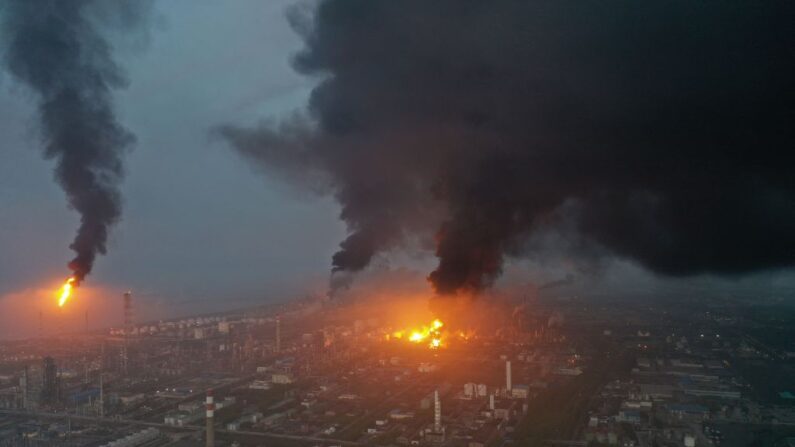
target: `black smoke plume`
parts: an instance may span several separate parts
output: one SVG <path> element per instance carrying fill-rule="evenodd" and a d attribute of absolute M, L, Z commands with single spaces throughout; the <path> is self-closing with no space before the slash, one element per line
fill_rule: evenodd
<path fill-rule="evenodd" d="M 79 212 L 81 221 L 76 237 L 70 247 L 76 255 L 69 265 L 78 284 L 91 271 L 96 255 L 105 253 L 109 228 L 120 219 L 121 212 L 119 185 L 123 175 L 123 154 L 134 141 L 134 136 L 121 126 L 114 114 L 112 102 L 112 91 L 127 85 L 121 68 L 113 60 L 111 46 L 97 28 L 104 22 L 121 28 L 132 27 L 145 16 L 150 2 L 146 1 L 120 0 L 113 3 L 89 0 L 5 0 L 0 3 L 4 51 L 3 61 L 8 71 L 37 95 L 39 117 L 45 157 L 56 161 L 55 178 L 65 191 L 70 206 Z"/>
<path fill-rule="evenodd" d="M 333 270 L 355 271 L 367 266 L 373 256 L 430 232 L 435 233 L 438 267 L 428 276 L 438 293 L 478 292 L 499 277 L 505 256 L 523 256 L 529 237 L 560 222 L 575 230 L 572 236 L 614 256 L 635 260 L 653 271 L 671 275 L 713 274 L 732 275 L 793 265 L 795 261 L 795 144 L 793 120 L 795 101 L 795 3 L 786 1 L 752 2 L 647 1 L 413 0 L 324 0 L 311 17 L 293 21 L 306 46 L 293 61 L 298 72 L 322 79 L 311 95 L 306 119 L 255 128 L 225 127 L 220 131 L 239 152 L 266 169 L 314 187 L 321 183 L 338 199 L 350 234 L 333 258 Z"/>

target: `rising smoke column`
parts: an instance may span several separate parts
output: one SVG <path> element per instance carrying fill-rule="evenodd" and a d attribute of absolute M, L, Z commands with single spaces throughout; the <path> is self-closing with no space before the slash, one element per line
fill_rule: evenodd
<path fill-rule="evenodd" d="M 654 272 L 671 275 L 713 274 L 732 275 L 795 264 L 795 151 L 795 137 L 790 117 L 795 116 L 795 32 L 795 5 L 791 2 L 694 2 L 690 0 L 589 2 L 490 0 L 324 0 L 311 17 L 292 21 L 306 44 L 293 63 L 298 72 L 322 79 L 311 95 L 306 118 L 251 128 L 227 125 L 220 130 L 235 149 L 262 169 L 316 189 L 321 185 L 339 201 L 350 234 L 333 258 L 334 271 L 356 271 L 366 267 L 375 254 L 434 233 L 439 265 L 428 277 L 438 293 L 479 292 L 499 277 L 506 256 L 525 256 L 529 240 L 545 228 L 565 227 L 591 250 L 636 261 Z"/>
<path fill-rule="evenodd" d="M 38 112 L 45 157 L 56 161 L 55 178 L 65 191 L 70 206 L 80 214 L 81 220 L 76 236 L 70 247 L 76 255 L 69 265 L 78 284 L 90 273 L 97 254 L 105 254 L 109 228 L 119 220 L 122 211 L 119 184 L 123 175 L 123 154 L 134 143 L 134 136 L 121 126 L 114 114 L 112 102 L 112 90 L 124 87 L 127 83 L 121 70 L 111 56 L 112 48 L 96 28 L 102 20 L 124 27 L 131 27 L 144 17 L 149 1 L 137 2 L 130 0 L 116 1 L 111 5 L 89 0 L 5 0 L 0 3 L 4 51 L 3 62 L 11 75 L 34 91 L 38 100 Z"/>

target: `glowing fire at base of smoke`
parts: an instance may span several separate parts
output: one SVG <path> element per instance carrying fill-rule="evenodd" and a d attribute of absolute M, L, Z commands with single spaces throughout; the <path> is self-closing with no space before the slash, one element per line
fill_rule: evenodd
<path fill-rule="evenodd" d="M 69 277 L 63 285 L 61 289 L 58 305 L 59 307 L 63 307 L 70 297 L 72 293 L 74 285 L 75 279 L 74 277 Z"/>
<path fill-rule="evenodd" d="M 406 338 L 409 342 L 420 344 L 425 342 L 430 349 L 437 349 L 443 346 L 443 337 L 444 335 L 441 330 L 445 323 L 436 318 L 430 325 L 415 329 L 401 330 L 393 332 L 387 339 L 395 338 L 396 339 L 402 339 Z"/>

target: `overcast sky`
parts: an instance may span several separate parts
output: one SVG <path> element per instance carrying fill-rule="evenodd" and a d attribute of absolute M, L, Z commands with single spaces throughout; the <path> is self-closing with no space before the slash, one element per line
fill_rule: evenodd
<path fill-rule="evenodd" d="M 309 292 L 322 293 L 326 287 L 331 257 L 346 234 L 337 203 L 289 187 L 256 171 L 225 143 L 210 136 L 210 129 L 220 124 L 254 125 L 260 120 L 280 118 L 304 107 L 315 80 L 298 75 L 290 66 L 290 58 L 303 44 L 285 18 L 286 10 L 295 0 L 237 0 L 229 3 L 215 0 L 170 0 L 157 2 L 155 18 L 147 36 L 113 41 L 115 58 L 126 70 L 131 86 L 114 94 L 120 122 L 137 136 L 138 142 L 126 158 L 127 175 L 123 184 L 124 206 L 122 220 L 112 231 L 107 255 L 99 258 L 86 286 L 111 291 L 132 289 L 142 302 L 151 304 L 153 311 L 143 315 L 184 315 L 199 311 L 241 306 L 289 298 Z M 43 290 L 59 282 L 69 273 L 65 265 L 74 254 L 68 248 L 78 224 L 78 215 L 67 207 L 62 189 L 53 181 L 53 161 L 43 159 L 36 127 L 35 100 L 30 92 L 0 71 L 0 328 L 0 338 L 20 333 L 20 321 L 2 301 L 17 300 L 41 303 Z M 793 283 L 788 270 L 734 281 L 718 281 L 725 291 L 742 284 L 743 290 L 790 291 Z M 618 276 L 642 278 L 633 287 L 644 288 L 653 277 L 624 263 Z M 428 259 L 409 258 L 408 264 L 425 263 L 419 271 L 428 271 Z M 713 284 L 711 278 L 696 278 L 700 285 Z"/>
<path fill-rule="evenodd" d="M 90 281 L 174 301 L 229 301 L 282 296 L 302 291 L 308 285 L 323 284 L 327 276 L 330 257 L 345 231 L 337 219 L 337 208 L 331 201 L 299 194 L 256 173 L 221 142 L 209 137 L 209 128 L 225 121 L 246 122 L 282 115 L 302 107 L 314 81 L 298 76 L 289 66 L 290 57 L 301 43 L 284 18 L 288 0 L 218 2 L 211 0 L 172 0 L 156 4 L 157 14 L 147 42 L 118 42 L 116 58 L 127 70 L 131 85 L 115 96 L 120 120 L 139 138 L 136 146 L 127 156 L 127 176 L 123 186 L 124 208 L 122 221 L 112 232 L 108 255 L 99 259 Z M 42 158 L 36 127 L 34 101 L 29 92 L 4 73 L 0 83 L 0 295 L 39 288 L 41 284 L 60 280 L 68 274 L 64 264 L 73 256 L 68 247 L 77 225 L 77 215 L 66 207 L 62 190 L 53 180 L 53 162 Z"/>

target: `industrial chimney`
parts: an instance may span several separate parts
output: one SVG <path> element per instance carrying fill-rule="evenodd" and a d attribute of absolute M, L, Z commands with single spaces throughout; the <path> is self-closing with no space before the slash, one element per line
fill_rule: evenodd
<path fill-rule="evenodd" d="M 20 379 L 19 384 L 21 389 L 22 397 L 22 407 L 25 411 L 29 409 L 28 398 L 28 368 L 26 365 L 22 376 Z"/>
<path fill-rule="evenodd" d="M 100 371 L 99 376 L 99 389 L 100 393 L 99 398 L 99 413 L 101 418 L 104 418 L 105 414 L 104 410 L 105 406 L 104 391 L 104 382 L 103 373 L 104 372 Z"/>
<path fill-rule="evenodd" d="M 434 432 L 439 433 L 441 432 L 441 405 L 438 390 L 437 388 L 434 392 Z"/>
<path fill-rule="evenodd" d="M 123 336 L 122 359 L 122 371 L 126 377 L 129 373 L 129 338 L 132 332 L 132 291 L 128 291 L 123 294 Z"/>
<path fill-rule="evenodd" d="M 280 316 L 276 316 L 276 332 L 275 349 L 276 353 L 279 353 L 281 349 L 281 321 Z"/>
<path fill-rule="evenodd" d="M 512 391 L 512 380 L 511 361 L 509 360 L 507 361 L 506 362 L 506 393 L 507 397 L 511 397 Z"/>
<path fill-rule="evenodd" d="M 214 413 L 215 407 L 213 397 L 212 389 L 208 389 L 206 396 L 206 447 L 214 447 Z"/>

